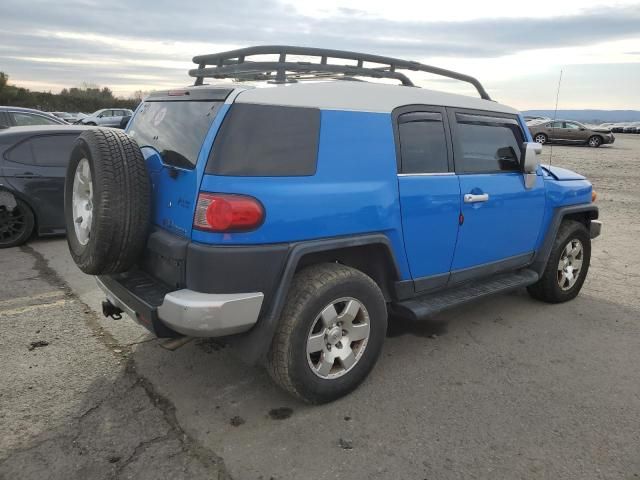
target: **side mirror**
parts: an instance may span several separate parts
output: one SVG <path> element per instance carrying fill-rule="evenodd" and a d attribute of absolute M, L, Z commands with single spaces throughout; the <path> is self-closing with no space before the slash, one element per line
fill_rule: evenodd
<path fill-rule="evenodd" d="M 542 153 L 542 145 L 536 142 L 525 142 L 524 145 L 525 149 L 524 160 L 524 173 L 529 174 L 533 173 L 535 174 L 539 164 L 538 158 L 536 157 Z"/>
<path fill-rule="evenodd" d="M 524 145 L 525 149 L 524 160 L 524 173 L 525 187 L 529 189 L 535 185 L 536 179 L 536 173 L 539 163 L 537 156 L 542 153 L 542 145 L 536 142 L 525 142 Z"/>

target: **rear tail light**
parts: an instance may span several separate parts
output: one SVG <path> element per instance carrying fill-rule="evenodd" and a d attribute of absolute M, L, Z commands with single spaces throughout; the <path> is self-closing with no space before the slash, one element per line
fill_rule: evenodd
<path fill-rule="evenodd" d="M 264 209 L 261 203 L 253 197 L 241 195 L 226 194 L 199 193 L 194 220 L 194 228 L 201 230 L 216 232 L 237 232 L 253 230 L 261 225 L 265 216 Z"/>

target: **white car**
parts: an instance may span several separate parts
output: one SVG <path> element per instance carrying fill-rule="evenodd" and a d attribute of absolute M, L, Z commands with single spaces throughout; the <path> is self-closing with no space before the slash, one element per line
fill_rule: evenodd
<path fill-rule="evenodd" d="M 111 127 L 120 127 L 121 122 L 124 117 L 133 115 L 133 111 L 129 109 L 123 109 L 101 109 L 88 116 L 80 121 L 81 124 L 88 125 Z"/>

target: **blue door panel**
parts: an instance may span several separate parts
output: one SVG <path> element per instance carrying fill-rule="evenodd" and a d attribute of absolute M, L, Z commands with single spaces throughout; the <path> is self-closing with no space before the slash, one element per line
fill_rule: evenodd
<path fill-rule="evenodd" d="M 459 224 L 460 202 L 460 190 L 458 177 L 454 175 L 408 175 L 399 177 L 399 183 L 406 253 L 413 279 L 449 272 L 455 248 Z"/>
<path fill-rule="evenodd" d="M 462 198 L 466 194 L 489 194 L 489 201 L 477 203 L 462 203 L 462 212 L 464 216 L 464 222 L 459 231 L 457 246 L 452 266 L 453 271 L 505 259 L 514 256 L 534 251 L 535 249 L 545 210 L 545 190 L 542 176 L 537 176 L 535 186 L 529 190 L 525 188 L 523 174 L 515 172 L 513 173 L 459 175 Z"/>

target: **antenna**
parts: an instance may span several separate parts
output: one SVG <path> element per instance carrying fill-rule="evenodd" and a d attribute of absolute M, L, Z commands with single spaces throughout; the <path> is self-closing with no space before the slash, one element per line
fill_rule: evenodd
<path fill-rule="evenodd" d="M 557 116 L 558 103 L 562 77 L 563 73 L 563 71 L 561 68 L 559 78 L 555 105 L 552 130 L 555 134 L 555 123 Z M 550 152 L 549 165 L 551 166 L 552 155 L 553 149 L 553 145 L 554 144 L 550 143 Z"/>

